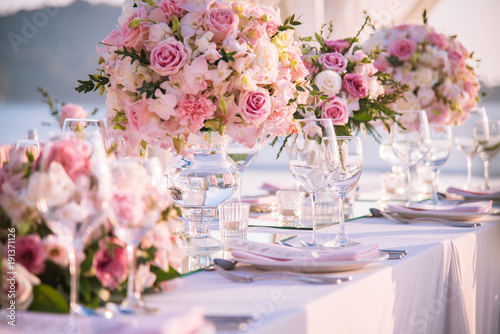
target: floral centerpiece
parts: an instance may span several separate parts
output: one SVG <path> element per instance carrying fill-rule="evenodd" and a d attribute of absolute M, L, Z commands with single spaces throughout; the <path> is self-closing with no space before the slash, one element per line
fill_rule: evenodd
<path fill-rule="evenodd" d="M 427 24 L 426 14 L 424 11 L 424 25 L 408 24 L 382 28 L 375 32 L 364 45 L 364 50 L 370 50 L 376 47 L 380 47 L 384 50 L 374 64 L 377 69 L 392 74 L 395 79 L 411 87 L 410 91 L 406 92 L 402 98 L 391 105 L 396 110 L 426 110 L 430 123 L 453 124 L 459 125 L 467 119 L 470 110 L 476 107 L 480 86 L 473 67 L 473 53 L 469 53 L 455 36 L 448 36 L 438 32 L 432 27 Z"/>
<path fill-rule="evenodd" d="M 397 113 L 389 105 L 397 100 L 405 90 L 405 86 L 395 81 L 388 73 L 378 70 L 374 65 L 380 50 L 374 50 L 367 53 L 358 44 L 358 37 L 369 21 L 368 16 L 364 24 L 355 37 L 336 40 L 329 39 L 332 29 L 332 24 L 326 25 L 313 37 L 302 38 L 306 42 L 303 46 L 303 60 L 309 70 L 308 78 L 311 85 L 305 89 L 309 94 L 307 105 L 301 105 L 295 116 L 299 118 L 308 118 L 312 117 L 332 119 L 337 135 L 350 135 L 360 130 L 365 133 L 377 135 L 373 125 L 383 122 L 388 130 Z"/>
<path fill-rule="evenodd" d="M 14 303 L 16 310 L 32 310 L 50 312 L 68 312 L 69 273 L 68 268 L 68 251 L 65 243 L 52 233 L 36 209 L 35 199 L 41 183 L 37 181 L 39 177 L 39 158 L 36 151 L 11 148 L 7 161 L 0 170 L 0 230 L 2 277 L 1 304 L 6 308 Z M 113 299 L 120 299 L 125 292 L 128 273 L 126 250 L 123 243 L 115 237 L 108 222 L 94 230 L 84 244 L 83 252 L 77 255 L 80 271 L 80 302 L 90 307 L 97 307 Z M 168 288 L 167 281 L 180 275 L 176 270 L 183 258 L 183 252 L 174 244 L 171 232 L 172 226 L 175 222 L 176 211 L 167 203 L 160 220 L 143 240 L 137 255 L 139 264 L 136 282 L 138 291 Z M 43 184 L 56 200 L 61 200 L 64 191 L 56 191 L 64 184 L 64 189 L 75 188 L 86 164 L 85 150 L 73 145 L 66 145 L 61 141 L 53 156 L 59 163 L 52 165 L 60 167 L 50 171 L 51 174 Z M 134 206 L 124 200 L 115 200 L 115 204 L 126 210 L 133 210 Z"/>
<path fill-rule="evenodd" d="M 90 76 L 89 81 L 80 81 L 79 92 L 99 91 L 107 94 L 107 132 L 117 142 L 125 144 L 118 147 L 122 154 L 135 155 L 141 149 L 153 146 L 181 151 L 189 136 L 207 130 L 229 135 L 232 139 L 250 148 L 259 141 L 268 140 L 286 133 L 292 126 L 296 88 L 295 82 L 303 80 L 307 71 L 302 61 L 299 43 L 293 41 L 293 27 L 299 23 L 292 17 L 282 22 L 279 11 L 252 1 L 198 0 L 159 0 L 135 1 L 127 0 L 118 27 L 105 38 L 97 49 L 100 59 L 99 73 Z"/>

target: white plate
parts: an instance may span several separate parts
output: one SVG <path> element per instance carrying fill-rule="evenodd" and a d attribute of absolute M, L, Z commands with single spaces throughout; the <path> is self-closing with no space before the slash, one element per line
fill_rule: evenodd
<path fill-rule="evenodd" d="M 234 258 L 234 260 L 243 263 L 251 264 L 263 270 L 283 270 L 297 272 L 312 273 L 316 273 L 339 272 L 360 269 L 371 264 L 385 260 L 390 256 L 384 252 L 379 252 L 378 257 L 369 260 L 353 261 L 342 261 L 316 262 L 308 260 L 300 261 L 295 260 L 291 263 L 288 261 L 277 261 L 272 263 L 265 261 L 254 260 Z"/>
<path fill-rule="evenodd" d="M 430 210 L 424 211 L 419 211 L 417 210 L 410 212 L 406 210 L 398 210 L 398 208 L 391 208 L 391 213 L 397 214 L 401 217 L 410 219 L 417 218 L 439 218 L 457 221 L 473 221 L 478 220 L 489 215 L 498 213 L 498 209 L 494 209 L 494 208 L 487 212 L 458 212 L 434 211 Z"/>

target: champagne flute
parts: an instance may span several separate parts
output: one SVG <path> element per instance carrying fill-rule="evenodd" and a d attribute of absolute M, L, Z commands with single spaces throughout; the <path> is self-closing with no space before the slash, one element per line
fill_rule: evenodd
<path fill-rule="evenodd" d="M 79 281 L 76 254 L 82 251 L 84 238 L 90 234 L 96 226 L 105 220 L 107 216 L 111 194 L 111 180 L 102 139 L 98 133 L 92 132 L 87 134 L 76 136 L 71 133 L 66 133 L 61 137 L 51 139 L 44 148 L 38 170 L 32 176 L 37 182 L 36 205 L 50 229 L 68 245 L 70 277 L 70 310 L 72 314 L 85 315 L 95 313 L 78 302 Z"/>
<path fill-rule="evenodd" d="M 472 163 L 473 159 L 476 155 L 478 150 L 478 142 L 474 140 L 473 136 L 473 132 L 474 126 L 476 122 L 482 122 L 484 123 L 488 121 L 487 115 L 484 106 L 470 111 L 469 116 L 465 122 L 459 126 L 455 127 L 454 132 L 454 141 L 456 146 L 458 150 L 463 152 L 466 158 L 467 168 L 467 183 L 465 187 L 466 190 L 470 190 L 472 185 L 471 183 L 472 179 Z"/>
<path fill-rule="evenodd" d="M 448 159 L 451 150 L 452 140 L 452 131 L 450 126 L 448 125 L 431 124 L 429 127 L 430 132 L 429 149 L 424 158 L 425 165 L 431 169 L 432 173 L 432 196 L 430 201 L 431 205 L 435 205 L 439 204 L 437 189 L 439 178 L 439 172 L 441 168 Z"/>
<path fill-rule="evenodd" d="M 261 145 L 257 142 L 251 149 L 242 144 L 237 142 L 234 143 L 230 143 L 227 148 L 227 154 L 234 162 L 240 175 L 237 186 L 238 190 L 238 201 L 241 202 L 242 196 L 242 179 L 243 173 L 257 157 L 260 151 Z"/>
<path fill-rule="evenodd" d="M 337 195 L 339 200 L 339 230 L 335 239 L 324 244 L 324 246 L 335 247 L 347 247 L 360 245 L 360 243 L 352 240 L 348 237 L 345 231 L 344 201 L 346 196 L 356 187 L 362 172 L 363 154 L 361 138 L 352 136 L 338 136 L 337 140 L 340 159 L 340 163 L 337 174 L 330 180 L 329 184 L 331 191 Z"/>
<path fill-rule="evenodd" d="M 407 205 L 410 205 L 412 197 L 412 177 L 417 163 L 421 161 L 425 155 L 428 149 L 428 142 L 421 140 L 429 137 L 429 128 L 427 116 L 425 110 L 418 110 L 414 111 L 403 111 L 397 116 L 396 121 L 393 125 L 392 130 L 392 148 L 395 154 L 404 164 L 407 168 L 407 188 L 408 198 Z"/>
<path fill-rule="evenodd" d="M 129 266 L 127 293 L 126 297 L 120 305 L 120 309 L 129 313 L 143 314 L 158 313 L 156 309 L 146 307 L 139 291 L 135 291 L 136 250 L 141 240 L 145 234 L 160 218 L 164 196 L 161 186 L 162 174 L 161 164 L 157 158 L 150 158 L 146 160 L 125 158 L 115 160 L 110 164 L 113 177 L 113 201 L 110 219 L 117 237 L 126 243 Z"/>
<path fill-rule="evenodd" d="M 312 234 L 312 241 L 313 245 L 317 245 L 316 226 L 317 219 L 316 214 L 316 205 L 319 193 L 326 188 L 333 177 L 337 172 L 339 165 L 338 147 L 332 121 L 329 119 L 306 119 L 298 121 L 299 128 L 299 132 L 293 134 L 289 154 L 289 165 L 291 173 L 310 195 L 312 202 L 312 211 L 311 209 L 313 231 Z"/>
<path fill-rule="evenodd" d="M 109 148 L 107 144 L 106 135 L 104 124 L 102 120 L 94 119 L 84 119 L 70 118 L 66 118 L 63 123 L 63 125 L 61 129 L 61 133 L 69 132 L 82 133 L 83 131 L 87 133 L 95 131 L 99 133 L 103 141 L 106 150 Z"/>
<path fill-rule="evenodd" d="M 484 168 L 484 184 L 483 189 L 487 191 L 491 190 L 489 183 L 489 160 L 498 154 L 500 150 L 500 121 L 497 120 L 493 121 L 484 122 L 480 121 L 476 121 L 474 128 L 474 140 L 478 146 L 479 157 L 483 160 Z"/>

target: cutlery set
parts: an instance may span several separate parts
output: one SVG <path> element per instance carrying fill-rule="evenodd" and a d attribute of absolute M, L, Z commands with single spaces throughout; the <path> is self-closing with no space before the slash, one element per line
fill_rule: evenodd
<path fill-rule="evenodd" d="M 397 218 L 393 216 L 389 213 L 385 211 L 374 208 L 369 208 L 370 211 L 373 217 L 382 217 L 401 224 L 425 223 L 429 223 L 438 224 L 456 227 L 477 227 L 483 224 L 480 222 L 470 222 L 456 221 L 439 218 L 432 218 L 426 217 L 410 219 Z"/>

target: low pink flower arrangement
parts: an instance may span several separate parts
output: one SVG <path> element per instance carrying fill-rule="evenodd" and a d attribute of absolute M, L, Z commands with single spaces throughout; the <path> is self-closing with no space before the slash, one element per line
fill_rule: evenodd
<path fill-rule="evenodd" d="M 470 110 L 476 107 L 480 85 L 473 66 L 475 62 L 472 54 L 460 42 L 456 36 L 448 36 L 438 32 L 428 24 L 424 11 L 424 24 L 407 24 L 382 28 L 375 32 L 364 45 L 364 50 L 382 49 L 380 56 L 374 64 L 377 69 L 391 74 L 397 80 L 410 86 L 410 90 L 401 98 L 390 106 L 394 109 L 399 111 L 408 110 L 426 110 L 430 123 L 460 125 L 468 118 Z"/>
<path fill-rule="evenodd" d="M 327 36 L 323 36 L 328 33 L 323 30 L 312 37 L 304 38 L 303 53 L 303 60 L 309 70 L 308 78 L 311 86 L 308 88 L 309 98 L 306 105 L 301 105 L 295 116 L 299 118 L 327 118 L 332 119 L 337 135 L 350 135 L 360 130 L 365 133 L 376 134 L 374 130 L 374 124 L 381 122 L 387 125 L 395 118 L 396 112 L 387 106 L 401 96 L 406 88 L 392 79 L 389 74 L 377 69 L 375 65 L 378 54 L 377 52 L 364 52 L 358 44 L 358 36 L 368 22 L 368 17 L 365 24 L 354 38 L 332 40 Z M 332 32 L 332 26 L 330 22 L 329 31 Z"/>
<path fill-rule="evenodd" d="M 68 312 L 69 288 L 68 258 L 67 243 L 52 232 L 36 209 L 36 195 L 41 188 L 47 195 L 47 201 L 64 204 L 84 186 L 90 184 L 88 148 L 73 139 L 66 139 L 50 146 L 51 151 L 44 163 L 52 162 L 48 171 L 42 175 L 39 168 L 42 163 L 40 157 L 32 152 L 13 148 L 8 153 L 7 160 L 0 169 L 0 250 L 3 273 L 0 302 L 6 308 L 11 302 L 4 290 L 15 283 L 17 309 L 50 312 Z M 105 304 L 113 297 L 119 299 L 123 297 L 121 293 L 126 290 L 126 281 L 129 271 L 125 246 L 113 233 L 110 222 L 95 227 L 93 234 L 84 242 L 83 248 L 77 255 L 80 271 L 80 302 L 87 306 L 95 308 Z M 153 227 L 154 234 L 149 233 L 143 238 L 138 253 L 139 273 L 136 283 L 140 291 L 152 291 L 169 289 L 165 282 L 181 276 L 177 271 L 184 257 L 184 253 L 176 244 L 173 232 L 177 224 L 177 212 L 166 197 L 161 216 Z M 136 183 L 135 190 L 140 189 L 141 181 L 137 171 L 123 170 L 119 179 L 114 184 L 115 189 L 122 190 L 125 181 L 129 187 Z M 71 222 L 72 216 L 85 214 L 86 208 L 71 200 L 63 216 Z M 124 200 L 123 214 L 144 215 L 139 203 Z M 16 282 L 9 282 L 7 272 L 17 272 Z"/>
<path fill-rule="evenodd" d="M 106 106 L 107 110 L 106 119 L 107 133 L 118 145 L 120 155 L 134 155 L 150 146 L 158 146 L 165 149 L 175 148 L 179 153 L 191 134 L 197 135 L 204 131 L 217 131 L 250 148 L 258 142 L 264 142 L 291 131 L 297 88 L 303 81 L 307 71 L 301 59 L 300 44 L 293 40 L 293 27 L 299 23 L 292 17 L 282 22 L 279 11 L 254 1 L 194 0 L 152 0 L 148 1 L 126 1 L 122 16 L 118 19 L 119 25 L 98 46 L 99 72 L 86 81 L 80 80 L 76 90 L 80 92 L 99 91 L 107 94 Z"/>

